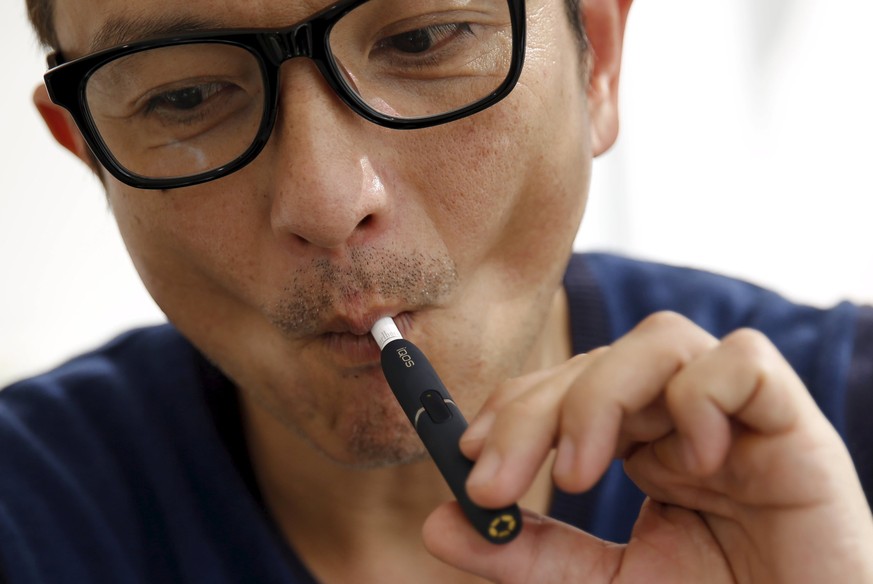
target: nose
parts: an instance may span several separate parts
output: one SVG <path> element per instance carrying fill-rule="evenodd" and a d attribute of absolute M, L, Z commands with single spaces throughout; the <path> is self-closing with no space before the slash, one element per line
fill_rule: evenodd
<path fill-rule="evenodd" d="M 292 59 L 283 65 L 277 120 L 268 147 L 272 155 L 270 159 L 271 227 L 276 235 L 307 245 L 327 249 L 359 244 L 380 229 L 388 209 L 388 193 L 383 162 L 379 155 L 381 135 L 388 131 L 362 119 L 341 102 L 309 59 Z"/>

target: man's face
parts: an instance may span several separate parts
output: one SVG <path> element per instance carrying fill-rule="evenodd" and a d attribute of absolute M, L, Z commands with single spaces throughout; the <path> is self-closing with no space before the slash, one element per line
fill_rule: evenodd
<path fill-rule="evenodd" d="M 381 376 L 377 348 L 366 333 L 378 316 L 395 315 L 402 331 L 428 354 L 450 390 L 468 413 L 474 413 L 495 383 L 521 372 L 555 298 L 585 202 L 591 157 L 588 114 L 580 55 L 561 0 L 528 0 L 528 43 L 524 74 L 511 95 L 494 107 L 466 119 L 429 129 L 402 132 L 379 127 L 355 115 L 333 94 L 311 62 L 298 58 L 283 65 L 280 113 L 270 142 L 255 161 L 235 174 L 206 184 L 163 192 L 136 190 L 106 177 L 109 200 L 134 263 L 151 294 L 176 326 L 240 385 L 247 403 L 255 403 L 337 460 L 363 464 L 397 461 L 417 456 L 421 447 Z M 58 0 L 55 17 L 62 49 L 70 58 L 86 54 L 93 39 L 108 22 L 163 18 L 168 14 L 209 21 L 222 28 L 281 27 L 301 20 L 325 6 L 323 0 L 300 2 L 213 0 L 141 0 Z"/>

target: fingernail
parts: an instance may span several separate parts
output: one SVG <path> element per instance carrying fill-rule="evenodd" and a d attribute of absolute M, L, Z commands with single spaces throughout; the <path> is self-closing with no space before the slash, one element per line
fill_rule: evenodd
<path fill-rule="evenodd" d="M 558 446 L 557 453 L 554 465 L 554 473 L 558 475 L 568 476 L 572 474 L 576 463 L 576 451 L 574 442 L 572 438 L 566 435 L 561 438 Z"/>
<path fill-rule="evenodd" d="M 475 463 L 467 481 L 467 486 L 478 487 L 483 487 L 488 485 L 496 475 L 501 464 L 501 458 L 499 454 L 492 450 L 486 450 Z"/>
<path fill-rule="evenodd" d="M 479 416 L 470 424 L 461 437 L 460 442 L 473 444 L 484 439 L 490 430 L 496 416 L 493 411 L 488 411 Z"/>

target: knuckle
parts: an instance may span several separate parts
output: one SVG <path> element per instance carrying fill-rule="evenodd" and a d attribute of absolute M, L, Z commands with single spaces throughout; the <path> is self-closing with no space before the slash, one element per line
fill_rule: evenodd
<path fill-rule="evenodd" d="M 569 390 L 570 389 L 562 384 L 545 384 L 532 389 L 519 396 L 507 405 L 514 408 L 517 413 L 524 415 L 534 415 L 538 416 L 551 410 L 555 409 Z"/>
<path fill-rule="evenodd" d="M 674 311 L 661 311 L 652 314 L 643 319 L 637 327 L 638 330 L 645 331 L 671 331 L 679 329 L 684 329 L 695 326 L 688 318 Z"/>
<path fill-rule="evenodd" d="M 743 328 L 735 331 L 726 336 L 722 341 L 722 346 L 726 349 L 738 355 L 742 361 L 750 363 L 763 364 L 771 360 L 776 352 L 775 347 L 766 335 L 760 331 L 749 328 Z"/>
<path fill-rule="evenodd" d="M 679 367 L 692 361 L 695 357 L 717 345 L 718 341 L 702 328 L 685 316 L 671 311 L 661 311 L 650 315 L 640 322 L 635 331 L 648 347 L 648 351 L 664 362 L 675 363 Z"/>
<path fill-rule="evenodd" d="M 509 397 L 504 397 L 506 393 L 505 385 L 501 385 L 494 388 L 485 398 L 478 410 L 477 417 L 481 416 L 487 412 L 493 412 L 499 409 L 501 405 L 508 401 Z"/>
<path fill-rule="evenodd" d="M 491 395 L 499 400 L 506 400 L 523 392 L 528 384 L 525 378 L 521 377 L 517 377 L 515 378 L 510 378 L 505 380 L 497 386 Z"/>
<path fill-rule="evenodd" d="M 593 360 L 597 358 L 602 356 L 607 353 L 611 350 L 611 346 L 602 346 L 595 349 L 591 350 L 584 354 L 577 355 L 577 356 L 573 358 L 585 363 L 587 366 Z"/>
<path fill-rule="evenodd" d="M 516 421 L 529 419 L 539 417 L 542 411 L 541 404 L 534 400 L 527 398 L 513 401 L 503 406 L 499 412 L 499 416 L 503 419 Z"/>
<path fill-rule="evenodd" d="M 686 375 L 679 375 L 670 379 L 665 386 L 664 394 L 664 398 L 669 409 L 673 411 L 677 408 L 690 401 L 694 398 L 695 394 L 703 393 L 703 388 L 696 379 L 693 379 Z"/>
<path fill-rule="evenodd" d="M 548 406 L 549 400 L 545 392 L 536 388 L 528 388 L 523 385 L 516 384 L 509 387 L 504 387 L 500 396 L 496 398 L 492 394 L 487 403 L 488 408 L 494 410 L 501 419 L 527 419 L 541 415 Z"/>

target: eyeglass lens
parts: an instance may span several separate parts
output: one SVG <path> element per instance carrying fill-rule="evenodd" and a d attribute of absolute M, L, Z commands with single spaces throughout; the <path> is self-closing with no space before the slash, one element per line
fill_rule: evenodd
<path fill-rule="evenodd" d="M 130 173 L 149 178 L 180 178 L 211 171 L 233 162 L 253 144 L 261 126 L 267 101 L 260 59 L 243 47 L 225 43 L 202 42 L 154 48 L 124 56 L 94 70 L 85 87 L 86 104 L 97 133 L 118 163 Z M 344 16 L 332 28 L 328 40 L 334 71 L 350 92 L 377 113 L 401 119 L 425 118 L 452 112 L 481 100 L 497 89 L 508 76 L 512 58 L 512 28 L 507 0 L 369 0 Z"/>

